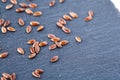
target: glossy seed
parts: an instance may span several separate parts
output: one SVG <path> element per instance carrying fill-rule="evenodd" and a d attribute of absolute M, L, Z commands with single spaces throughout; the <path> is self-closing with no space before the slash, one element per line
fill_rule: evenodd
<path fill-rule="evenodd" d="M 36 53 L 32 53 L 34 54 L 29 54 L 28 57 L 30 59 L 32 59 L 36 57 Z"/>
<path fill-rule="evenodd" d="M 26 42 L 29 44 L 33 44 L 37 41 L 35 39 L 31 39 Z"/>
<path fill-rule="evenodd" d="M 23 3 L 19 3 L 19 6 L 25 8 L 29 7 L 28 6 L 26 3 L 22 2 Z"/>
<path fill-rule="evenodd" d="M 68 15 L 63 15 L 63 18 L 66 20 L 72 20 L 72 18 Z"/>
<path fill-rule="evenodd" d="M 71 31 L 69 28 L 63 27 L 62 30 L 66 33 L 68 34 L 72 32 Z"/>
<path fill-rule="evenodd" d="M 0 26 L 2 26 L 5 21 L 4 19 L 0 19 Z"/>
<path fill-rule="evenodd" d="M 38 17 L 36 16 L 41 16 L 42 14 L 42 12 L 41 11 L 37 11 L 33 13 L 33 16 Z"/>
<path fill-rule="evenodd" d="M 37 40 L 33 45 L 34 49 L 35 47 L 35 52 L 38 53 L 40 52 L 39 42 Z"/>
<path fill-rule="evenodd" d="M 16 29 L 10 26 L 6 28 L 8 29 L 6 30 L 13 32 L 17 31 L 16 30 Z"/>
<path fill-rule="evenodd" d="M 23 8 L 18 8 L 17 7 L 16 12 L 20 13 L 25 11 L 25 9 Z"/>
<path fill-rule="evenodd" d="M 88 13 L 89 16 L 93 17 L 94 15 L 94 13 L 91 9 Z"/>
<path fill-rule="evenodd" d="M 11 75 L 7 73 L 2 73 L 2 75 L 3 77 L 8 79 L 9 77 L 10 79 Z"/>
<path fill-rule="evenodd" d="M 32 27 L 31 26 L 27 26 L 26 29 L 26 33 L 30 33 L 32 31 Z"/>
<path fill-rule="evenodd" d="M 56 25 L 60 28 L 66 27 L 64 25 L 59 22 L 57 22 Z"/>
<path fill-rule="evenodd" d="M 52 38 L 51 41 L 56 42 L 60 41 L 60 38 L 56 37 L 54 38 Z"/>
<path fill-rule="evenodd" d="M 31 21 L 30 24 L 32 26 L 38 26 L 40 23 L 37 21 Z"/>
<path fill-rule="evenodd" d="M 44 28 L 44 26 L 39 26 L 37 29 L 37 31 L 42 31 Z"/>
<path fill-rule="evenodd" d="M 66 24 L 66 21 L 62 18 L 60 18 L 58 22 L 64 25 Z"/>
<path fill-rule="evenodd" d="M 47 45 L 49 43 L 47 41 L 43 41 L 39 43 L 39 46 L 42 47 Z"/>
<path fill-rule="evenodd" d="M 75 40 L 78 42 L 81 42 L 82 41 L 80 37 L 78 36 L 76 38 L 75 36 Z"/>
<path fill-rule="evenodd" d="M 13 73 L 11 74 L 12 80 L 16 80 L 16 73 Z"/>
<path fill-rule="evenodd" d="M 55 0 L 51 0 L 53 1 L 49 2 L 49 6 L 52 7 L 55 5 Z"/>
<path fill-rule="evenodd" d="M 8 1 L 6 0 L 0 0 L 4 3 L 6 3 Z"/>
<path fill-rule="evenodd" d="M 50 62 L 54 63 L 54 62 L 58 61 L 59 57 L 57 56 L 53 56 L 50 61 Z"/>
<path fill-rule="evenodd" d="M 55 42 L 56 46 L 59 48 L 61 48 L 63 46 L 59 43 L 61 42 Z"/>
<path fill-rule="evenodd" d="M 32 45 L 30 48 L 30 51 L 33 55 L 35 53 L 35 49 Z"/>
<path fill-rule="evenodd" d="M 38 74 L 34 72 L 32 72 L 32 75 L 37 78 L 40 78 L 40 74 Z"/>
<path fill-rule="evenodd" d="M 60 3 L 64 3 L 65 0 L 59 0 Z"/>
<path fill-rule="evenodd" d="M 34 72 L 38 74 L 41 74 L 45 71 L 42 69 L 35 69 L 35 71 Z"/>
<path fill-rule="evenodd" d="M 25 24 L 24 20 L 21 18 L 18 19 L 18 23 L 20 26 L 24 26 Z"/>
<path fill-rule="evenodd" d="M 57 37 L 53 34 L 48 34 L 48 38 L 53 39 L 51 38 L 55 38 Z"/>
<path fill-rule="evenodd" d="M 5 21 L 3 26 L 6 27 L 10 25 L 11 21 L 10 20 L 6 20 L 8 21 Z"/>
<path fill-rule="evenodd" d="M 70 12 L 69 15 L 73 18 L 78 18 L 78 17 L 77 13 L 73 12 Z"/>
<path fill-rule="evenodd" d="M 34 14 L 32 13 L 34 12 L 30 9 L 25 9 L 25 12 L 30 15 Z"/>
<path fill-rule="evenodd" d="M 56 44 L 53 44 L 49 46 L 49 50 L 52 50 L 57 48 Z"/>
<path fill-rule="evenodd" d="M 84 18 L 84 22 L 85 20 L 87 22 L 92 20 L 93 18 L 90 16 L 86 16 L 88 17 Z"/>
<path fill-rule="evenodd" d="M 2 78 L 0 80 L 8 80 L 4 77 L 0 77 Z"/>
<path fill-rule="evenodd" d="M 11 3 L 15 5 L 17 4 L 17 0 L 10 0 Z"/>
<path fill-rule="evenodd" d="M 29 7 L 32 8 L 36 8 L 37 6 L 37 4 L 36 3 L 33 3 L 29 4 Z"/>
<path fill-rule="evenodd" d="M 21 53 L 19 54 L 24 55 L 24 51 L 23 48 L 19 47 L 20 48 L 17 48 L 18 53 Z"/>
<path fill-rule="evenodd" d="M 62 40 L 61 39 L 60 44 L 63 46 L 69 43 L 70 42 L 66 40 Z"/>
<path fill-rule="evenodd" d="M 6 58 L 8 56 L 8 52 L 2 52 L 4 53 L 0 53 L 0 58 Z"/>
<path fill-rule="evenodd" d="M 12 8 L 13 6 L 13 4 L 8 4 L 5 9 L 7 9 L 7 10 Z"/>
<path fill-rule="evenodd" d="M 7 33 L 7 29 L 5 27 L 1 27 L 2 34 L 3 32 L 4 34 Z"/>

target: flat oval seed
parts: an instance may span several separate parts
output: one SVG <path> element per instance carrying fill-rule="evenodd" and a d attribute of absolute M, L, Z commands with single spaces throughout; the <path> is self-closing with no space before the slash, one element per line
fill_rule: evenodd
<path fill-rule="evenodd" d="M 50 61 L 50 62 L 54 63 L 54 62 L 58 61 L 59 57 L 57 56 L 53 56 Z"/>
<path fill-rule="evenodd" d="M 10 25 L 11 22 L 12 21 L 9 20 L 5 21 L 5 22 L 3 26 L 6 27 Z"/>
<path fill-rule="evenodd" d="M 33 55 L 35 53 L 35 49 L 32 45 L 30 48 L 30 51 Z"/>
<path fill-rule="evenodd" d="M 20 26 L 24 26 L 25 24 L 24 20 L 21 18 L 18 19 L 18 23 Z"/>
<path fill-rule="evenodd" d="M 11 74 L 12 80 L 16 80 L 16 73 L 13 73 Z"/>
<path fill-rule="evenodd" d="M 16 29 L 10 26 L 8 27 L 7 28 L 8 31 L 12 31 L 12 32 L 16 31 Z"/>
<path fill-rule="evenodd" d="M 40 42 L 39 45 L 41 47 L 45 46 L 49 43 L 46 41 L 42 41 L 44 42 Z"/>
<path fill-rule="evenodd" d="M 60 28 L 66 27 L 64 25 L 59 22 L 57 22 L 56 25 Z"/>
<path fill-rule="evenodd" d="M 8 80 L 4 77 L 0 77 L 2 78 L 0 80 Z"/>
<path fill-rule="evenodd" d="M 63 15 L 63 18 L 66 20 L 72 20 L 72 18 L 68 15 Z"/>
<path fill-rule="evenodd" d="M 19 54 L 24 55 L 24 51 L 23 48 L 19 47 L 20 48 L 17 48 L 18 53 L 21 53 Z"/>
<path fill-rule="evenodd" d="M 36 16 L 41 16 L 42 14 L 42 12 L 40 11 L 36 11 L 38 12 L 34 12 L 33 15 L 33 16 L 38 17 Z"/>
<path fill-rule="evenodd" d="M 30 9 L 25 9 L 25 12 L 30 15 L 34 14 L 32 13 L 34 12 Z"/>
<path fill-rule="evenodd" d="M 27 43 L 29 44 L 33 44 L 37 41 L 34 39 L 30 39 L 30 41 L 29 39 Z"/>
<path fill-rule="evenodd" d="M 61 42 L 60 40 L 60 44 L 63 46 L 69 43 L 70 42 L 66 40 L 62 40 Z"/>
<path fill-rule="evenodd" d="M 0 26 L 2 26 L 5 21 L 4 19 L 0 19 Z"/>
<path fill-rule="evenodd" d="M 36 53 L 31 53 L 33 54 L 29 54 L 28 58 L 31 59 L 35 58 L 36 57 Z"/>
<path fill-rule="evenodd" d="M 84 22 L 85 20 L 87 22 L 92 20 L 93 18 L 90 16 L 86 16 L 88 17 L 84 18 Z"/>
<path fill-rule="evenodd" d="M 55 42 L 55 43 L 59 49 L 60 48 L 63 46 L 59 43 L 61 42 Z"/>
<path fill-rule="evenodd" d="M 57 37 L 53 34 L 48 34 L 48 38 L 53 39 L 51 38 L 55 38 Z"/>
<path fill-rule="evenodd" d="M 5 27 L 1 27 L 2 34 L 3 32 L 4 34 L 7 33 L 7 29 Z"/>
<path fill-rule="evenodd" d="M 17 0 L 10 0 L 11 3 L 15 5 L 17 4 Z"/>
<path fill-rule="evenodd" d="M 60 41 L 60 38 L 56 37 L 54 38 L 52 38 L 51 41 L 56 42 Z"/>
<path fill-rule="evenodd" d="M 42 31 L 44 28 L 44 26 L 39 26 L 37 29 L 37 31 Z"/>
<path fill-rule="evenodd" d="M 64 3 L 65 0 L 59 0 L 60 3 Z"/>
<path fill-rule="evenodd" d="M 0 53 L 0 58 L 6 58 L 8 56 L 8 52 L 2 52 L 4 53 Z"/>
<path fill-rule="evenodd" d="M 11 75 L 7 73 L 2 73 L 2 76 L 8 79 L 9 77 L 10 79 Z"/>
<path fill-rule="evenodd" d="M 81 42 L 82 41 L 80 37 L 78 36 L 76 38 L 75 36 L 75 40 L 78 42 Z"/>
<path fill-rule="evenodd" d="M 12 8 L 13 6 L 13 4 L 8 4 L 6 7 L 7 10 Z"/>
<path fill-rule="evenodd" d="M 69 15 L 73 18 L 78 18 L 78 17 L 77 13 L 73 12 L 70 12 Z"/>
<path fill-rule="evenodd" d="M 69 28 L 63 27 L 62 30 L 66 33 L 68 34 L 72 32 L 71 31 Z"/>
<path fill-rule="evenodd" d="M 93 17 L 94 15 L 94 13 L 91 9 L 88 13 L 89 16 Z"/>
<path fill-rule="evenodd" d="M 23 3 L 19 3 L 19 6 L 25 8 L 29 7 L 28 6 L 26 3 L 22 2 Z"/>
<path fill-rule="evenodd" d="M 66 21 L 62 18 L 60 18 L 58 22 L 64 25 L 66 24 Z"/>
<path fill-rule="evenodd" d="M 38 53 L 40 52 L 39 42 L 37 40 L 33 45 L 34 49 L 35 47 L 35 52 Z"/>
<path fill-rule="evenodd" d="M 6 3 L 8 1 L 6 0 L 0 0 L 4 3 Z"/>
<path fill-rule="evenodd" d="M 49 50 L 52 50 L 57 48 L 56 44 L 53 44 L 49 46 Z"/>
<path fill-rule="evenodd" d="M 34 72 L 38 74 L 41 74 L 45 71 L 42 69 L 35 69 L 35 71 Z"/>
<path fill-rule="evenodd" d="M 56 2 L 54 1 L 56 0 L 51 0 L 53 1 L 49 2 L 49 6 L 52 7 L 54 6 Z"/>
<path fill-rule="evenodd" d="M 20 13 L 25 11 L 25 9 L 23 8 L 18 8 L 17 7 L 16 12 Z"/>
<path fill-rule="evenodd" d="M 31 21 L 30 24 L 32 26 L 38 26 L 40 23 L 37 21 Z"/>
<path fill-rule="evenodd" d="M 32 8 L 36 8 L 37 6 L 37 4 L 36 3 L 33 3 L 29 4 L 29 7 Z"/>
<path fill-rule="evenodd" d="M 27 26 L 26 29 L 26 33 L 30 33 L 32 31 L 32 27 L 31 26 Z"/>
<path fill-rule="evenodd" d="M 38 74 L 34 72 L 32 72 L 32 75 L 37 78 L 40 78 L 40 74 Z"/>

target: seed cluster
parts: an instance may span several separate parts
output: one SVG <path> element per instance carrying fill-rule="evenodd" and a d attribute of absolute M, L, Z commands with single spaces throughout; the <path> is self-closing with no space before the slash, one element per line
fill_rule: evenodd
<path fill-rule="evenodd" d="M 33 76 L 37 78 L 41 78 L 41 74 L 45 72 L 44 71 L 43 69 L 35 69 L 32 73 Z"/>
<path fill-rule="evenodd" d="M 16 73 L 8 74 L 10 73 L 2 73 L 2 75 L 1 80 L 16 80 Z"/>

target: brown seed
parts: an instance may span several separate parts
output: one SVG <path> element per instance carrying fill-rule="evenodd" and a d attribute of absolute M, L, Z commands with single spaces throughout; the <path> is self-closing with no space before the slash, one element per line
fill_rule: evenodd
<path fill-rule="evenodd" d="M 55 42 L 55 43 L 59 49 L 60 48 L 63 46 L 59 43 L 61 42 Z"/>
<path fill-rule="evenodd" d="M 35 53 L 35 49 L 32 45 L 30 48 L 30 51 L 33 55 Z"/>
<path fill-rule="evenodd" d="M 82 41 L 80 37 L 78 36 L 76 38 L 75 36 L 75 40 L 78 42 L 81 42 Z"/>
<path fill-rule="evenodd" d="M 78 17 L 77 13 L 73 12 L 70 12 L 69 15 L 73 18 L 78 18 Z"/>
<path fill-rule="evenodd" d="M 49 46 L 49 50 L 52 50 L 57 48 L 56 44 L 53 44 Z"/>
<path fill-rule="evenodd" d="M 21 18 L 18 19 L 18 23 L 20 26 L 24 26 L 25 24 L 24 20 Z"/>
<path fill-rule="evenodd" d="M 89 16 L 93 17 L 94 15 L 94 13 L 91 9 L 88 13 Z"/>
<path fill-rule="evenodd" d="M 41 74 L 45 71 L 42 69 L 35 69 L 35 71 L 34 72 L 38 74 Z"/>
<path fill-rule="evenodd" d="M 57 22 L 56 24 L 59 28 L 66 27 L 64 25 L 59 22 Z"/>
<path fill-rule="evenodd" d="M 23 8 L 18 8 L 17 7 L 16 12 L 21 13 L 19 12 L 24 12 L 26 10 Z"/>
<path fill-rule="evenodd" d="M 58 22 L 64 25 L 66 24 L 66 21 L 62 18 L 60 18 Z"/>
<path fill-rule="evenodd" d="M 6 7 L 7 10 L 12 8 L 13 6 L 13 4 L 8 4 Z"/>
<path fill-rule="evenodd" d="M 59 0 L 60 3 L 64 3 L 65 0 Z"/>
<path fill-rule="evenodd" d="M 4 77 L 0 77 L 2 78 L 0 80 L 8 80 Z"/>
<path fill-rule="evenodd" d="M 19 6 L 25 8 L 29 7 L 28 6 L 26 3 L 22 2 L 23 3 L 19 3 Z"/>
<path fill-rule="evenodd" d="M 16 80 L 16 73 L 13 73 L 11 74 L 12 80 Z"/>
<path fill-rule="evenodd" d="M 31 21 L 30 24 L 32 26 L 38 26 L 40 23 L 37 21 Z"/>
<path fill-rule="evenodd" d="M 26 33 L 30 33 L 32 31 L 32 27 L 31 26 L 27 26 L 26 29 Z"/>
<path fill-rule="evenodd" d="M 38 53 L 40 52 L 39 42 L 37 40 L 33 45 L 34 49 L 35 47 L 35 52 Z"/>
<path fill-rule="evenodd" d="M 63 27 L 62 30 L 66 33 L 68 34 L 72 32 L 71 31 L 69 28 Z"/>
<path fill-rule="evenodd" d="M 11 3 L 15 5 L 17 4 L 17 0 L 10 0 Z"/>
<path fill-rule="evenodd" d="M 42 12 L 40 11 L 36 11 L 38 12 L 34 12 L 33 15 L 33 16 L 38 17 L 36 16 L 41 16 L 42 14 Z"/>
<path fill-rule="evenodd" d="M 49 6 L 52 7 L 54 6 L 56 2 L 54 1 L 56 0 L 51 0 L 53 1 L 49 2 Z"/>
<path fill-rule="evenodd" d="M 32 10 L 27 8 L 26 10 L 25 8 L 25 12 L 30 15 L 34 14 L 33 13 L 33 11 Z"/>
<path fill-rule="evenodd" d="M 41 47 L 45 46 L 49 43 L 46 41 L 42 41 L 44 42 L 40 42 L 39 45 Z"/>
<path fill-rule="evenodd" d="M 87 22 L 92 20 L 93 18 L 90 16 L 86 16 L 88 17 L 84 18 L 84 22 L 85 20 Z"/>
<path fill-rule="evenodd" d="M 68 15 L 63 15 L 63 18 L 66 20 L 72 20 L 72 18 Z"/>
<path fill-rule="evenodd" d="M 2 26 L 5 21 L 4 19 L 0 19 L 0 26 Z"/>
<path fill-rule="evenodd" d="M 6 0 L 0 0 L 4 3 L 6 3 L 8 1 Z"/>
<path fill-rule="evenodd" d="M 4 52 L 0 54 L 0 58 L 6 58 L 8 56 L 8 52 Z"/>
<path fill-rule="evenodd" d="M 32 72 L 32 75 L 37 78 L 40 78 L 40 74 L 38 74 L 34 72 Z"/>
<path fill-rule="evenodd" d="M 20 48 L 17 48 L 18 53 L 21 53 L 19 54 L 24 55 L 24 51 L 23 48 L 19 47 Z"/>
<path fill-rule="evenodd" d="M 12 21 L 9 20 L 5 21 L 5 22 L 3 26 L 6 27 L 10 25 L 11 22 Z"/>
<path fill-rule="evenodd" d="M 36 57 L 36 53 L 32 53 L 34 54 L 29 54 L 28 58 L 31 59 Z"/>
<path fill-rule="evenodd" d="M 37 30 L 38 31 L 42 31 L 44 29 L 44 25 L 43 27 L 42 25 L 38 27 Z"/>
<path fill-rule="evenodd" d="M 58 61 L 59 57 L 57 56 L 53 56 L 50 61 L 50 62 L 54 63 L 54 62 Z"/>
<path fill-rule="evenodd" d="M 7 29 L 5 27 L 1 27 L 2 34 L 3 33 L 7 33 Z"/>
<path fill-rule="evenodd" d="M 10 79 L 11 75 L 7 73 L 2 73 L 2 75 L 3 77 L 8 79 L 9 77 Z"/>
<path fill-rule="evenodd" d="M 33 3 L 29 4 L 29 7 L 32 8 L 36 8 L 37 6 L 37 4 L 36 3 Z"/>
<path fill-rule="evenodd" d="M 57 37 L 53 34 L 48 34 L 48 38 L 53 39 L 51 38 L 55 38 Z"/>
<path fill-rule="evenodd" d="M 29 39 L 27 43 L 29 44 L 33 44 L 37 41 L 34 39 L 30 39 L 30 41 Z"/>
<path fill-rule="evenodd" d="M 56 42 L 60 41 L 60 38 L 56 37 L 54 38 L 52 38 L 51 41 Z"/>
<path fill-rule="evenodd" d="M 63 46 L 69 43 L 70 42 L 66 40 L 62 40 L 61 42 L 60 40 L 60 44 Z"/>
<path fill-rule="evenodd" d="M 12 32 L 16 31 L 16 29 L 10 26 L 8 27 L 7 28 L 8 31 L 12 31 Z"/>

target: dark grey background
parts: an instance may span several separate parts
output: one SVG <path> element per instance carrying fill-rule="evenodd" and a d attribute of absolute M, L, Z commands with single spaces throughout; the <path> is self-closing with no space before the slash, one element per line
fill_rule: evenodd
<path fill-rule="evenodd" d="M 18 30 L 15 32 L 9 32 L 6 34 L 2 34 L 0 31 L 0 46 L 3 50 L 0 53 L 7 51 L 9 52 L 9 56 L 5 59 L 0 59 L 0 74 L 3 72 L 13 73 L 14 71 L 17 75 L 17 80 L 37 80 L 37 78 L 34 78 L 31 74 L 31 72 L 37 68 L 41 68 L 45 70 L 45 71 L 46 72 L 41 75 L 41 80 L 120 80 L 120 18 L 118 12 L 114 7 L 110 0 L 66 0 L 65 3 L 61 4 L 58 3 L 58 0 L 56 0 L 57 2 L 55 6 L 51 8 L 48 7 L 48 2 L 51 0 L 35 0 L 31 1 L 37 3 L 39 7 L 38 7 L 32 11 L 42 11 L 43 15 L 40 17 L 35 17 L 28 15 L 25 13 L 16 13 L 15 10 L 18 6 L 15 6 L 13 9 L 9 10 L 5 10 L 5 6 L 10 2 L 8 0 L 8 2 L 4 4 L 0 2 L 0 18 L 4 18 L 7 20 L 11 20 L 12 22 L 11 26 L 15 27 Z M 49 44 L 53 44 L 52 43 L 47 37 L 48 32 L 54 34 L 59 37 L 70 41 L 70 43 L 62 48 L 51 51 L 48 50 L 48 46 L 42 48 L 40 53 L 35 59 L 31 60 L 30 61 L 27 57 L 29 53 L 29 45 L 26 44 L 27 40 L 34 38 L 35 39 L 39 41 L 43 41 L 44 40 L 49 42 Z M 73 32 L 70 34 L 66 34 L 56 27 L 56 22 L 63 14 L 67 14 L 71 11 L 78 13 L 79 17 L 79 18 L 73 20 L 68 22 L 66 26 L 70 28 Z M 26 35 L 25 30 L 26 26 L 28 26 L 30 21 L 33 21 L 31 20 L 40 21 L 41 25 L 44 25 L 45 27 L 44 31 L 38 32 L 36 30 L 37 27 L 34 27 L 31 33 Z M 92 21 L 88 22 L 87 23 L 83 21 L 83 18 L 87 16 L 88 9 L 89 10 L 93 10 L 95 14 L 94 18 Z M 58 55 L 60 58 L 58 62 L 54 63 L 53 64 L 49 62 L 50 58 L 55 55 Z M 20 27 L 17 23 L 18 18 L 22 18 L 24 19 L 26 24 L 24 27 Z M 25 49 L 25 55 L 21 55 L 17 53 L 16 49 L 17 47 L 21 47 Z M 81 36 L 83 41 L 81 44 L 77 43 L 74 39 L 75 36 Z M 27 2 L 24 0 L 19 0 L 19 2 Z"/>

